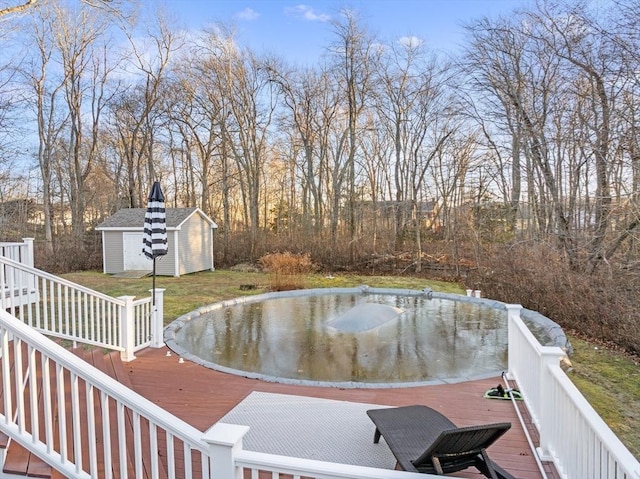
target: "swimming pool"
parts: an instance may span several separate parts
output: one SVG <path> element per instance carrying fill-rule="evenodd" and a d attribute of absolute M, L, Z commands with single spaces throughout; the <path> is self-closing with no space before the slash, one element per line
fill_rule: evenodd
<path fill-rule="evenodd" d="M 207 306 L 182 317 L 166 328 L 165 341 L 171 349 L 185 358 L 215 369 L 252 378 L 289 383 L 328 385 L 343 387 L 389 387 L 464 380 L 499 375 L 507 366 L 507 314 L 503 303 L 456 295 L 413 290 L 375 289 L 366 287 L 358 288 L 336 288 L 292 291 L 244 297 Z M 549 342 L 542 331 L 535 331 L 542 343 Z"/>

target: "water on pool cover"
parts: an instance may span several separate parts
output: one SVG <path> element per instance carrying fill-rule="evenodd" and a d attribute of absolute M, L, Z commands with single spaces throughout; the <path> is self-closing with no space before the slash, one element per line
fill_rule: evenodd
<path fill-rule="evenodd" d="M 276 378 L 330 382 L 399 383 L 471 377 L 503 370 L 506 366 L 507 346 L 507 319 L 506 312 L 475 303 L 412 296 L 335 294 L 269 299 L 259 302 L 234 305 L 206 313 L 187 322 L 176 334 L 176 343 L 203 360 L 225 368 Z"/>

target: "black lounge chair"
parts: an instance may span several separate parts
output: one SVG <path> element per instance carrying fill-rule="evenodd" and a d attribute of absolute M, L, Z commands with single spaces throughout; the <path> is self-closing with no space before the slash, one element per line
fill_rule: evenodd
<path fill-rule="evenodd" d="M 366 412 L 376 426 L 374 442 L 378 444 L 381 434 L 397 460 L 396 466 L 406 471 L 434 474 L 446 474 L 456 472 L 474 466 L 486 477 L 494 479 L 516 479 L 491 460 L 485 450 L 507 431 L 511 427 L 511 423 L 499 423 L 459 428 L 445 416 L 426 406 L 415 405 L 413 406 L 369 410 Z"/>

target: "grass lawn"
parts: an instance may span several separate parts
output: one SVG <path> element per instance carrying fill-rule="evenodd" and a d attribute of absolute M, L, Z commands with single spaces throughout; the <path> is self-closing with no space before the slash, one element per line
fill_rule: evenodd
<path fill-rule="evenodd" d="M 640 361 L 599 344 L 569 335 L 575 351 L 571 358 L 573 370 L 569 372 L 569 376 L 591 404 L 635 456 L 640 459 L 640 368 Z M 202 272 L 183 276 L 179 278 L 161 277 L 156 278 L 156 287 L 166 289 L 164 296 L 165 325 L 181 315 L 208 304 L 249 294 L 259 294 L 269 291 L 270 276 L 262 273 L 245 273 L 226 270 L 218 270 L 214 272 Z M 366 284 L 373 287 L 421 289 L 428 288 L 441 292 L 465 294 L 463 288 L 458 284 L 403 277 L 341 275 L 331 279 L 320 275 L 308 275 L 301 279 L 304 288 L 339 287 L 352 287 Z M 138 298 L 148 296 L 152 285 L 152 278 L 132 279 L 115 278 L 98 272 L 80 272 L 63 275 L 69 280 L 112 296 L 134 295 Z M 254 285 L 255 289 L 244 291 L 240 289 L 240 285 Z"/>

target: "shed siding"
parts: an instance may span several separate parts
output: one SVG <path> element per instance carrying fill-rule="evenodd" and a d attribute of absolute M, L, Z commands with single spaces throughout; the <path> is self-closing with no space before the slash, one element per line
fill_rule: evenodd
<path fill-rule="evenodd" d="M 180 257 L 180 274 L 186 274 L 198 271 L 207 270 L 211 268 L 212 243 L 211 240 L 212 235 L 209 223 L 202 218 L 199 214 L 194 214 L 183 224 L 179 233 L 180 249 L 179 253 Z"/>
<path fill-rule="evenodd" d="M 156 263 L 156 274 L 164 276 L 175 276 L 175 270 L 174 266 L 175 262 L 175 254 L 176 246 L 174 243 L 174 236 L 172 232 L 168 232 L 167 239 L 167 243 L 168 251 L 166 255 L 161 256 L 157 258 Z"/>
<path fill-rule="evenodd" d="M 116 231 L 104 231 L 103 234 L 104 246 L 103 251 L 104 249 L 104 272 L 108 274 L 113 274 L 122 272 L 124 270 L 123 243 L 123 236 L 122 232 Z"/>

